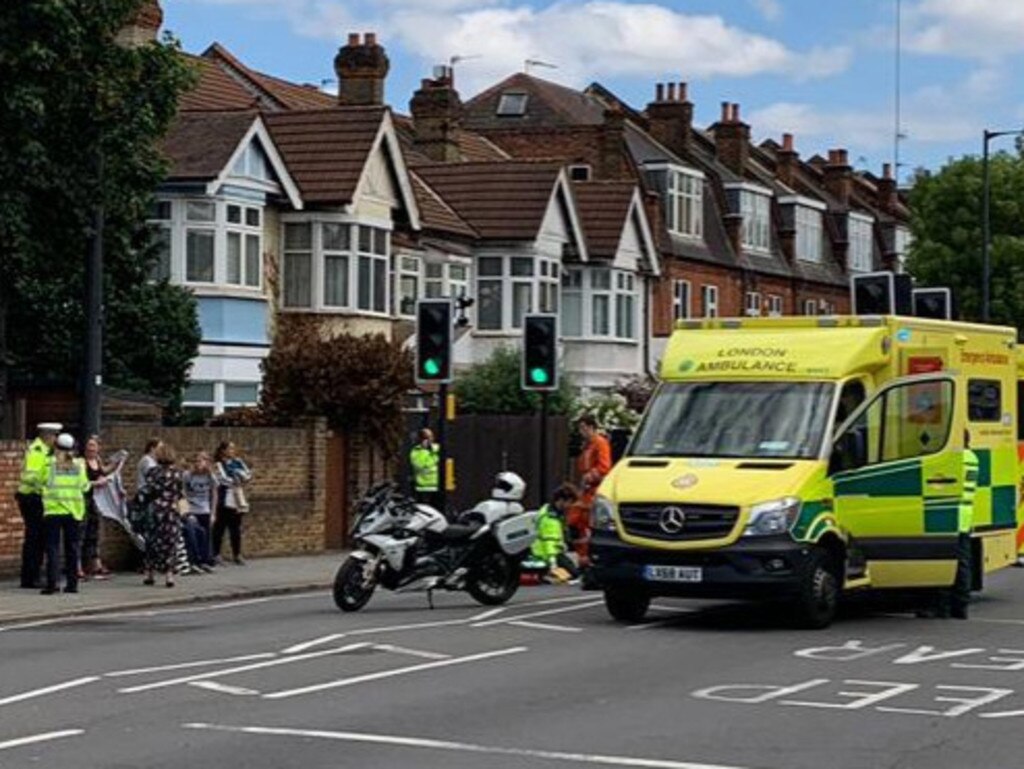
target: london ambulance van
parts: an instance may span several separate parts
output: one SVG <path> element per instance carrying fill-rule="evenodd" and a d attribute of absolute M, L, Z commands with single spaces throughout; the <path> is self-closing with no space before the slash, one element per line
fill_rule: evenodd
<path fill-rule="evenodd" d="M 946 588 L 954 582 L 963 449 L 967 440 L 981 462 L 974 517 L 975 587 L 980 588 L 984 574 L 1016 562 L 1018 543 L 1018 355 L 1015 329 L 918 318 L 878 316 L 683 321 L 676 327 L 663 359 L 660 385 L 625 456 L 602 483 L 593 509 L 590 586 L 603 590 L 609 614 L 622 621 L 641 620 L 654 596 L 785 600 L 805 627 L 825 627 L 832 619 L 842 592 L 863 589 Z"/>

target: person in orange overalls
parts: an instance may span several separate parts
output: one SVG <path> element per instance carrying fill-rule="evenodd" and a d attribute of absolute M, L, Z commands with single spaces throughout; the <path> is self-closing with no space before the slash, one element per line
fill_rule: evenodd
<path fill-rule="evenodd" d="M 584 444 L 580 455 L 577 460 L 577 470 L 581 492 L 578 502 L 571 508 L 566 521 L 569 529 L 572 546 L 579 558 L 579 564 L 581 568 L 589 564 L 590 515 L 592 506 L 599 486 L 612 467 L 612 455 L 610 442 L 606 436 L 600 432 L 597 421 L 593 415 L 585 414 L 577 422 Z"/>

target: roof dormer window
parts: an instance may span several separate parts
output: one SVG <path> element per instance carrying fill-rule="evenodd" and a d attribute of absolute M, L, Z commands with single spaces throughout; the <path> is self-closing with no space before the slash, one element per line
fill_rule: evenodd
<path fill-rule="evenodd" d="M 528 94 L 521 92 L 504 92 L 500 97 L 497 108 L 497 116 L 521 116 L 525 115 L 528 99 Z"/>

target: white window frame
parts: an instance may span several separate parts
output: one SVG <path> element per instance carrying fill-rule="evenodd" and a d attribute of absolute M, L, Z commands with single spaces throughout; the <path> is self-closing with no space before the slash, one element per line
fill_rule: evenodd
<path fill-rule="evenodd" d="M 784 299 L 782 295 L 776 294 L 768 294 L 767 297 L 768 309 L 767 313 L 769 317 L 781 317 L 784 313 Z"/>
<path fill-rule="evenodd" d="M 666 166 L 666 207 L 666 222 L 671 233 L 684 237 L 698 239 L 703 237 L 703 200 L 704 174 L 698 171 L 678 166 Z M 688 217 L 690 222 L 683 221 Z"/>
<path fill-rule="evenodd" d="M 496 115 L 499 117 L 519 117 L 525 115 L 529 101 L 529 93 L 522 91 L 506 91 L 501 94 L 496 109 Z"/>
<path fill-rule="evenodd" d="M 804 299 L 802 303 L 802 316 L 813 317 L 818 315 L 819 304 L 817 299 Z"/>
<path fill-rule="evenodd" d="M 517 322 L 514 305 L 517 293 L 527 289 L 518 296 L 526 296 L 529 301 L 521 314 L 525 315 L 534 312 L 558 313 L 560 282 L 560 263 L 556 258 L 541 254 L 518 253 L 514 254 L 481 254 L 475 272 L 476 296 L 478 300 L 476 306 L 477 312 L 481 311 L 480 300 L 482 296 L 481 285 L 498 283 L 501 322 L 499 328 L 482 328 L 479 313 L 477 319 L 477 333 L 505 334 L 520 331 L 522 327 L 521 318 Z M 498 260 L 501 273 L 493 275 L 481 274 L 480 263 L 485 260 Z M 513 265 L 531 262 L 531 274 L 513 275 Z"/>
<path fill-rule="evenodd" d="M 249 179 L 261 182 L 272 182 L 274 178 L 270 161 L 257 140 L 253 139 L 238 157 L 230 175 L 235 178 Z"/>
<path fill-rule="evenodd" d="M 848 216 L 848 235 L 849 247 L 848 256 L 850 272 L 866 273 L 873 271 L 874 237 L 874 219 L 867 215 L 851 212 Z"/>
<path fill-rule="evenodd" d="M 562 308 L 568 304 L 568 299 L 578 299 L 580 310 L 580 328 L 578 333 L 563 323 L 562 332 L 564 337 L 592 341 L 606 341 L 633 344 L 638 342 L 639 277 L 635 272 L 606 266 L 573 266 L 565 270 L 562 286 Z M 604 299 L 607 306 L 607 330 L 598 330 L 595 326 L 596 315 L 594 308 L 596 298 Z M 607 284 L 597 287 L 595 276 L 599 273 L 608 277 Z"/>
<path fill-rule="evenodd" d="M 393 289 L 393 294 L 395 305 L 394 310 L 395 316 L 408 318 L 415 317 L 417 300 L 424 297 L 424 269 L 423 260 L 417 255 L 406 252 L 396 252 L 393 257 L 395 262 L 395 281 Z M 411 307 L 409 312 L 403 312 L 402 303 L 405 296 L 403 292 L 403 279 L 413 280 L 415 285 L 411 299 Z"/>
<path fill-rule="evenodd" d="M 224 283 L 234 288 L 261 290 L 263 281 L 263 207 L 232 200 L 226 200 L 224 208 L 225 224 Z M 228 279 L 229 245 L 232 237 L 237 237 L 239 241 L 239 279 L 236 283 Z M 256 261 L 257 279 L 255 283 L 250 282 L 249 247 L 254 242 L 257 256 Z M 240 215 L 239 223 L 227 221 L 232 208 L 238 208 Z M 255 213 L 258 224 L 250 224 L 250 216 Z"/>
<path fill-rule="evenodd" d="M 279 295 L 280 309 L 284 312 L 312 312 L 328 314 L 350 314 L 381 318 L 395 318 L 392 304 L 395 293 L 395 273 L 391 265 L 392 253 L 390 223 L 344 215 L 316 214 L 309 215 L 293 214 L 283 218 L 281 225 L 281 243 L 282 265 Z M 310 272 L 310 290 L 311 300 L 309 305 L 297 306 L 287 304 L 287 262 L 289 255 L 303 256 L 308 254 L 311 261 Z M 328 258 L 347 258 L 347 288 L 341 304 L 327 304 L 326 299 L 326 262 Z M 323 237 L 325 224 L 348 228 L 347 250 L 326 250 Z M 289 225 L 307 226 L 312 228 L 310 249 L 289 249 L 286 244 Z M 359 279 L 362 264 L 360 260 L 368 260 L 370 271 L 369 293 L 370 309 L 360 308 Z M 383 299 L 382 310 L 375 307 L 377 269 L 383 263 Z M 370 242 L 371 250 L 363 250 L 360 238 L 362 228 L 371 228 Z M 383 254 L 372 251 L 378 236 L 383 238 Z"/>
<path fill-rule="evenodd" d="M 903 226 L 897 225 L 894 229 L 893 237 L 894 239 L 893 246 L 896 257 L 896 261 L 898 272 L 902 273 L 906 271 L 906 261 L 913 238 L 911 230 Z"/>
<path fill-rule="evenodd" d="M 211 409 L 211 416 L 220 415 L 228 409 L 250 407 L 258 404 L 260 393 L 260 383 L 248 381 L 227 381 L 199 380 L 201 381 L 190 382 L 189 386 L 197 385 L 210 386 L 212 390 L 212 400 L 183 400 L 182 407 L 188 409 Z M 227 400 L 227 388 L 233 385 L 251 387 L 255 386 L 256 390 L 255 399 L 237 400 Z"/>
<path fill-rule="evenodd" d="M 745 250 L 754 254 L 767 255 L 771 254 L 771 193 L 747 186 L 739 188 L 740 212 L 743 218 L 742 233 L 742 245 Z"/>
<path fill-rule="evenodd" d="M 152 268 L 151 278 L 154 282 L 162 280 L 171 280 L 173 273 L 173 238 L 174 234 L 173 219 L 173 201 L 159 198 L 154 201 L 147 224 L 151 231 L 153 245 L 158 247 L 157 261 Z M 163 216 L 158 214 L 166 206 L 167 215 Z"/>
<path fill-rule="evenodd" d="M 688 280 L 672 280 L 673 298 L 673 321 L 689 319 L 693 317 L 692 310 L 692 283 Z"/>
<path fill-rule="evenodd" d="M 824 256 L 824 218 L 822 209 L 799 203 L 795 209 L 796 241 L 796 259 L 812 263 L 822 263 Z"/>
<path fill-rule="evenodd" d="M 702 303 L 701 310 L 704 318 L 715 318 L 719 317 L 719 290 L 717 285 L 713 284 L 704 284 L 701 288 L 701 293 Z"/>
<path fill-rule="evenodd" d="M 754 291 L 746 291 L 744 297 L 744 314 L 748 317 L 760 317 L 762 313 L 762 296 L 760 292 Z"/>

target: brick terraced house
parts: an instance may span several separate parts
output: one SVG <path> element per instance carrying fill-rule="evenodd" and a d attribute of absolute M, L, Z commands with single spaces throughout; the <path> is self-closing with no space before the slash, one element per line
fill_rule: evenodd
<path fill-rule="evenodd" d="M 541 311 L 559 313 L 565 367 L 576 383 L 590 390 L 607 389 L 626 377 L 654 371 L 675 319 L 764 314 L 825 314 L 846 311 L 851 273 L 900 266 L 908 243 L 907 213 L 888 168 L 878 177 L 853 171 L 843 149 L 802 162 L 789 135 L 756 146 L 736 104 L 723 103 L 721 119 L 706 130 L 694 125 L 686 84 L 658 84 L 654 101 L 637 111 L 597 83 L 580 91 L 518 73 L 463 103 L 448 68 L 439 67 L 412 96 L 408 115 L 396 113 L 385 100 L 388 57 L 374 34 L 352 34 L 336 56 L 337 95 L 254 71 L 217 43 L 192 60 L 199 76 L 163 146 L 172 170 L 158 193 L 152 221 L 165 247 L 160 276 L 190 286 L 199 297 L 203 341 L 185 404 L 205 414 L 256 400 L 260 362 L 274 336 L 312 327 L 321 334 L 379 332 L 404 341 L 412 335 L 417 298 L 471 296 L 470 326 L 456 333 L 456 366 L 484 360 L 497 345 L 518 343 L 524 314 Z M 142 14 L 132 39 L 153 39 L 159 27 L 158 11 Z"/>

